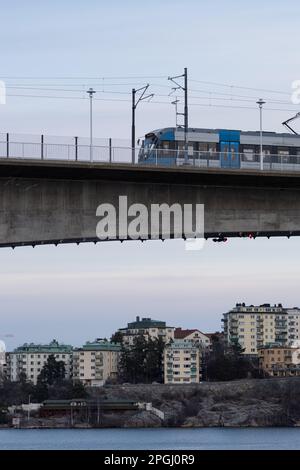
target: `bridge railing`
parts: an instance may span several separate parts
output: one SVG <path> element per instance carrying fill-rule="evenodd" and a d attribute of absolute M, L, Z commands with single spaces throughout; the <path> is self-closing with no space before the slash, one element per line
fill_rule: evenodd
<path fill-rule="evenodd" d="M 186 157 L 184 150 L 154 149 L 147 152 L 138 148 L 134 149 L 127 147 L 107 145 L 93 145 L 95 146 L 58 143 L 32 142 L 6 141 L 0 140 L 0 158 L 54 160 L 74 162 L 74 161 L 102 163 L 132 163 L 132 157 L 134 153 L 135 163 L 142 165 L 151 165 L 163 167 L 170 166 L 185 166 L 199 168 L 260 169 L 260 155 L 261 154 L 190 151 Z M 263 169 L 274 171 L 300 171 L 300 155 L 278 154 L 279 155 L 265 154 L 263 158 Z"/>
<path fill-rule="evenodd" d="M 98 146 L 82 145 L 28 142 L 0 141 L 0 158 L 5 158 L 51 160 L 78 161 L 85 161 L 115 163 L 132 163 L 132 150 L 130 147 Z M 136 163 L 138 160 L 139 148 L 134 150 Z"/>

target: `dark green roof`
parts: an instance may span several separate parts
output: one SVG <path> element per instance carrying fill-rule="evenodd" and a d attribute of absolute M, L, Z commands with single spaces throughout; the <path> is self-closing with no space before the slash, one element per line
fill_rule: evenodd
<path fill-rule="evenodd" d="M 20 346 L 12 351 L 15 353 L 39 353 L 56 354 L 71 353 L 73 349 L 73 346 L 58 343 L 58 341 L 54 340 L 48 344 L 43 344 L 25 343 L 21 346 Z"/>
<path fill-rule="evenodd" d="M 138 319 L 134 322 L 128 323 L 127 329 L 137 329 L 156 328 L 166 328 L 166 322 L 162 321 L 154 320 L 150 318 L 141 318 L 143 319 Z"/>
<path fill-rule="evenodd" d="M 100 340 L 92 342 L 88 342 L 80 348 L 76 349 L 78 350 L 87 351 L 115 351 L 117 352 L 121 350 L 121 345 L 117 343 L 113 343 L 108 341 Z"/>

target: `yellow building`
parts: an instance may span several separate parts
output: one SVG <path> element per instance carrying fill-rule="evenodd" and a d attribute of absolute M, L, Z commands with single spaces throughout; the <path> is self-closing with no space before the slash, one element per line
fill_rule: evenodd
<path fill-rule="evenodd" d="M 201 376 L 200 366 L 201 362 L 201 352 L 199 346 L 192 341 L 173 340 L 174 341 L 166 345 L 164 351 L 163 363 L 164 363 L 164 384 L 177 383 L 199 383 Z"/>
<path fill-rule="evenodd" d="M 120 353 L 120 345 L 103 340 L 97 340 L 94 342 L 87 342 L 82 348 L 74 350 L 73 355 L 73 381 L 80 380 L 84 385 L 91 386 L 103 386 L 108 379 L 116 379 L 118 372 L 118 365 Z"/>
<path fill-rule="evenodd" d="M 282 346 L 270 345 L 263 347 L 259 348 L 258 352 L 259 360 L 259 367 L 262 372 L 266 375 L 275 376 L 300 376 L 300 348 L 298 344 L 296 347 L 286 346 Z"/>

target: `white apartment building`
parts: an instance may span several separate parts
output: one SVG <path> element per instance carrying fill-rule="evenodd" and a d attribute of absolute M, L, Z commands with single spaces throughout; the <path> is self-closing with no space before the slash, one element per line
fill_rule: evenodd
<path fill-rule="evenodd" d="M 192 341 L 175 340 L 174 341 L 166 345 L 164 351 L 163 363 L 164 365 L 164 383 L 167 384 L 194 383 L 199 383 L 201 376 L 200 363 L 201 365 L 201 351 L 199 346 Z"/>
<path fill-rule="evenodd" d="M 94 387 L 97 386 L 103 386 L 108 379 L 116 379 L 118 372 L 118 366 L 121 348 L 119 344 L 111 343 L 105 340 L 98 339 L 93 342 L 88 342 L 81 348 L 73 350 L 73 381 L 79 380 L 85 385 Z"/>
<path fill-rule="evenodd" d="M 6 354 L 7 362 L 7 378 L 12 381 L 18 381 L 21 373 L 25 373 L 27 380 L 33 382 L 31 383 L 36 384 L 39 375 L 49 356 L 53 355 L 57 361 L 63 361 L 65 365 L 65 378 L 70 380 L 72 369 L 72 346 L 68 345 L 60 344 L 54 339 L 51 343 L 44 345 L 30 343 L 30 344 L 25 343 L 24 345 L 17 348 L 13 351 Z"/>
<path fill-rule="evenodd" d="M 143 335 L 149 338 L 162 338 L 166 344 L 170 341 L 174 339 L 174 332 L 175 328 L 167 326 L 165 321 L 152 320 L 151 318 L 144 318 L 140 319 L 138 315 L 135 322 L 128 323 L 126 328 L 123 328 L 118 330 L 123 336 L 123 344 L 130 347 L 133 343 L 134 339 L 137 335 Z"/>
<path fill-rule="evenodd" d="M 238 343 L 245 349 L 244 354 L 249 355 L 258 355 L 258 348 L 271 344 L 284 345 L 290 345 L 296 340 L 300 339 L 300 312 L 299 308 L 287 309 L 280 304 L 276 305 L 265 304 L 258 306 L 248 306 L 243 303 L 238 303 L 233 309 L 223 315 L 224 329 L 224 333 L 227 344 Z"/>

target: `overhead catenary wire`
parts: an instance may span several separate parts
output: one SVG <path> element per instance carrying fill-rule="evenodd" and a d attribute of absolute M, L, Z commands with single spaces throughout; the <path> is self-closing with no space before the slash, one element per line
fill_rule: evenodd
<path fill-rule="evenodd" d="M 217 99 L 221 100 L 221 98 L 217 98 L 223 96 L 230 97 L 229 99 L 233 101 L 248 101 L 257 100 L 257 96 L 246 95 L 244 94 L 242 95 L 234 93 L 230 93 L 215 91 L 217 90 L 190 89 L 191 95 L 190 93 L 191 98 L 196 99 L 202 99 L 207 98 L 216 100 Z M 82 84 L 77 84 L 78 88 L 79 89 L 57 88 L 58 84 L 55 88 L 46 88 L 45 86 L 37 85 L 26 86 L 18 84 L 9 84 L 5 87 L 8 89 L 17 89 L 28 90 L 45 91 L 82 93 L 86 91 L 86 86 Z M 274 99 L 274 97 L 265 97 L 265 98 L 269 103 L 276 104 L 290 105 L 295 106 L 295 104 L 289 101 L 285 100 Z M 129 90 L 127 91 L 100 89 L 95 90 L 99 93 L 124 94 L 132 94 Z M 165 94 L 160 93 L 155 93 L 156 96 L 165 97 L 170 96 Z M 153 88 L 157 87 L 161 87 L 163 85 L 151 84 Z M 208 96 L 197 96 L 193 93 L 198 93 L 203 94 Z M 115 84 L 107 84 L 107 86 L 112 86 Z M 118 84 L 119 87 L 122 84 Z M 165 86 L 170 89 L 167 85 Z M 242 98 L 244 99 L 237 99 Z"/>
<path fill-rule="evenodd" d="M 62 77 L 56 76 L 1 76 L 0 78 L 7 80 L 70 80 L 74 81 L 83 80 L 92 80 L 105 82 L 107 80 L 131 80 L 142 79 L 148 81 L 152 79 L 167 79 L 169 75 L 128 75 L 126 76 L 60 76 Z M 290 93 L 279 90 L 275 90 L 264 88 L 260 88 L 219 82 L 205 80 L 201 80 L 189 78 L 189 82 L 199 83 L 207 85 L 212 85 L 220 87 L 232 88 L 242 89 L 252 91 L 266 92 L 278 94 L 290 95 Z M 157 84 L 157 86 L 161 86 L 168 87 L 168 85 L 162 85 Z"/>
<path fill-rule="evenodd" d="M 213 85 L 218 86 L 232 88 L 242 89 L 254 91 L 267 92 L 271 93 L 280 94 L 290 95 L 290 93 L 281 91 L 268 89 L 262 88 L 258 88 L 242 86 L 237 85 L 233 84 L 228 84 L 217 82 L 206 81 L 200 80 L 190 79 L 191 82 Z"/>
<path fill-rule="evenodd" d="M 237 95 L 223 94 L 226 96 L 231 96 L 228 98 L 223 98 L 212 96 L 215 94 L 219 94 L 212 91 L 205 91 L 197 90 L 201 92 L 208 94 L 206 97 L 202 96 L 198 96 L 192 95 L 191 98 L 194 99 L 204 99 L 224 101 L 229 101 L 252 102 L 256 98 L 244 95 Z M 7 88 L 25 90 L 47 91 L 62 92 L 79 93 L 83 93 L 87 90 L 81 89 L 72 90 L 63 88 L 44 88 L 36 87 L 16 86 L 8 85 Z M 116 94 L 123 95 L 128 95 L 132 94 L 128 91 L 105 90 L 94 90 L 98 93 Z M 290 105 L 297 106 L 296 104 L 287 101 L 281 100 L 275 100 L 271 98 L 265 98 L 269 103 L 274 104 Z M 162 97 L 168 97 L 171 95 L 155 93 L 155 96 Z M 238 98 L 238 96 L 243 96 L 243 98 Z"/>
<path fill-rule="evenodd" d="M 18 94 L 7 94 L 7 96 L 14 97 L 32 98 L 43 99 L 53 99 L 76 100 L 87 100 L 86 97 L 63 96 L 47 95 L 40 95 L 24 94 L 26 95 Z M 190 106 L 198 106 L 210 108 L 213 107 L 227 108 L 234 109 L 250 109 L 255 110 L 258 108 L 249 106 L 225 105 L 220 104 L 200 103 L 196 103 L 190 102 Z M 126 102 L 128 103 L 132 101 L 130 99 L 110 98 L 94 98 L 95 101 L 120 102 Z M 292 112 L 296 109 L 271 108 L 265 107 L 264 110 L 269 111 Z M 170 106 L 170 101 L 164 101 L 153 100 L 149 101 L 145 101 L 145 103 L 156 104 L 161 104 Z"/>

